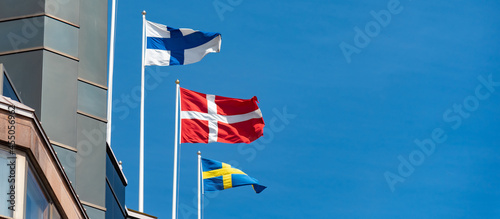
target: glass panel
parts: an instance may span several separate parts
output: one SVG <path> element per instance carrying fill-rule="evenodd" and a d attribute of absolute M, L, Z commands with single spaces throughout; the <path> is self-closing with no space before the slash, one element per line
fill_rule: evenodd
<path fill-rule="evenodd" d="M 110 187 L 107 184 L 106 189 L 106 207 L 105 218 L 108 219 L 125 218 L 125 217 L 121 210 L 119 206 L 119 203 L 117 203 L 115 197 L 114 197 Z"/>
<path fill-rule="evenodd" d="M 80 15 L 79 12 L 79 0 L 45 0 L 45 7 L 46 11 L 45 12 L 54 16 L 73 23 L 78 24 Z M 22 0 L 25 1 L 27 0 Z"/>
<path fill-rule="evenodd" d="M 0 19 L 17 17 L 22 16 L 35 14 L 42 13 L 44 12 L 44 8 L 43 1 L 37 0 L 24 0 L 20 1 L 14 0 L 4 0 L 0 1 Z"/>
<path fill-rule="evenodd" d="M 106 175 L 106 171 L 105 167 L 106 163 L 106 123 L 81 115 L 77 115 L 77 128 L 78 142 L 77 146 L 78 152 L 76 158 L 76 176 L 77 182 L 74 184 L 81 200 L 100 206 L 105 206 L 105 187 L 106 183 L 105 179 Z"/>
<path fill-rule="evenodd" d="M 52 145 L 54 149 L 57 154 L 57 156 L 61 163 L 63 167 L 66 174 L 71 182 L 74 183 L 76 182 L 75 177 L 76 172 L 75 171 L 76 163 L 76 159 L 77 153 L 73 151 L 60 147 L 56 145 Z"/>
<path fill-rule="evenodd" d="M 72 147 L 76 147 L 76 128 L 75 124 L 76 120 L 77 94 L 77 70 L 78 62 L 44 50 L 43 59 L 43 73 L 41 93 L 42 95 L 41 120 L 44 129 L 50 139 Z M 20 89 L 15 82 L 16 89 Z M 26 101 L 22 95 L 23 101 Z M 8 69 L 9 73 L 13 72 Z"/>
<path fill-rule="evenodd" d="M 125 207 L 123 203 L 121 207 L 120 208 L 120 203 L 116 201 L 115 197 L 113 194 L 111 187 L 110 188 L 108 183 L 106 189 L 106 219 L 126 218 L 126 212 L 124 211 Z"/>
<path fill-rule="evenodd" d="M 49 204 L 47 199 L 43 193 L 41 188 L 31 170 L 28 168 L 27 184 L 26 201 L 26 210 L 25 219 L 42 219 L 49 218 Z"/>
<path fill-rule="evenodd" d="M 10 166 L 6 165 L 9 164 L 8 156 L 8 152 L 1 150 L 0 151 L 0 168 L 2 168 L 0 172 L 0 201 L 4 202 L 11 199 L 7 193 L 10 193 L 8 180 L 10 170 Z M 2 204 L 0 210 L 0 215 L 12 217 L 12 211 L 9 210 L 7 205 Z"/>
<path fill-rule="evenodd" d="M 2 40 L 0 40 L 0 52 L 12 51 L 42 46 L 43 45 L 44 21 L 44 17 L 36 17 L 32 18 L 22 19 L 3 22 L 0 22 L 0 30 L 2 30 Z"/>
<path fill-rule="evenodd" d="M 0 63 L 3 63 L 8 72 L 12 84 L 19 93 L 18 93 L 24 104 L 34 109 L 37 116 L 41 119 L 41 96 L 42 84 L 43 50 L 28 52 L 0 56 Z"/>
<path fill-rule="evenodd" d="M 5 96 L 17 101 L 20 102 L 16 94 L 15 93 L 13 88 L 10 82 L 7 78 L 5 74 L 3 74 L 3 96 Z"/>
<path fill-rule="evenodd" d="M 84 82 L 78 81 L 78 109 L 86 113 L 102 118 L 106 119 L 107 110 L 106 112 L 107 106 L 107 91 L 103 89 L 89 84 Z"/>
<path fill-rule="evenodd" d="M 108 6 L 107 8 L 108 1 L 96 0 L 80 0 L 80 14 L 79 45 L 79 60 L 80 58 L 78 76 L 87 80 L 106 86 L 107 84 L 107 52 L 108 34 L 107 36 L 108 28 L 107 23 L 108 15 Z"/>
<path fill-rule="evenodd" d="M 124 208 L 125 206 L 125 186 L 120 178 L 118 170 L 115 167 L 111 161 L 112 158 L 108 155 L 106 161 L 106 176 L 111 185 L 112 188 L 116 195 L 120 205 Z"/>
<path fill-rule="evenodd" d="M 70 55 L 74 57 L 78 57 L 78 28 L 54 19 L 50 18 L 45 18 L 45 29 L 46 29 L 44 37 L 44 44 L 45 46 L 60 52 Z"/>

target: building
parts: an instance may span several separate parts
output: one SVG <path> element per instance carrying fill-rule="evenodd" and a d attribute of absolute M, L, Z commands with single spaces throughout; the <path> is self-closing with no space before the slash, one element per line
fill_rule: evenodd
<path fill-rule="evenodd" d="M 0 173 L 0 197 L 6 205 L 2 204 L 0 210 L 0 218 L 49 218 L 53 219 L 64 218 L 89 218 L 62 166 L 58 158 L 33 110 L 25 105 L 0 95 L 0 142 L 0 165 L 2 169 Z"/>
<path fill-rule="evenodd" d="M 40 137 L 46 137 L 47 151 L 56 154 L 58 160 L 50 160 L 53 165 L 62 167 L 65 173 L 60 176 L 63 185 L 67 179 L 71 188 L 77 196 L 76 207 L 82 206 L 85 211 L 80 217 L 85 218 L 128 218 L 128 211 L 125 205 L 125 188 L 127 181 L 116 158 L 106 140 L 107 56 L 107 32 L 108 2 L 100 0 L 35 0 L 13 1 L 0 1 L 0 30 L 2 34 L 0 42 L 0 60 L 4 74 L 3 81 L 5 90 L 2 94 L 12 99 L 4 104 L 17 102 L 24 109 L 34 115 L 24 118 L 35 124 L 39 123 L 40 127 L 32 126 L 40 133 L 45 133 Z M 22 144 L 18 152 L 29 158 L 31 146 Z M 37 169 L 38 177 L 48 179 L 53 176 Z M 44 166 L 48 160 L 32 160 L 31 163 Z M 47 185 L 45 196 L 51 196 L 52 183 Z M 63 208 L 54 200 L 55 209 L 65 212 Z M 2 128 L 9 120 L 2 120 Z M 4 141 L 3 150 L 8 145 Z M 52 200 L 58 197 L 48 197 Z"/>

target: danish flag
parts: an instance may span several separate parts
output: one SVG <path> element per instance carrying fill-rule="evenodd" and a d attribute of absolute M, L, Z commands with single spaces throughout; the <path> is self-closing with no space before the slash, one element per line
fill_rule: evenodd
<path fill-rule="evenodd" d="M 231 143 L 250 143 L 263 135 L 264 121 L 255 96 L 250 99 L 241 99 L 231 98 L 201 93 L 182 88 L 180 88 L 181 106 L 181 143 L 210 143 L 214 142 Z"/>

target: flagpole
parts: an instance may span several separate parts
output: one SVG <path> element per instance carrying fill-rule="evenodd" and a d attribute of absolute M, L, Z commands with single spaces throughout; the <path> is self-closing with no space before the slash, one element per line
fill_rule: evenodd
<path fill-rule="evenodd" d="M 199 151 L 197 152 L 198 156 L 198 219 L 201 219 L 201 152 Z"/>
<path fill-rule="evenodd" d="M 116 0 L 112 0 L 112 9 L 111 26 L 110 47 L 109 60 L 108 81 L 107 114 L 107 126 L 106 139 L 107 143 L 111 146 L 111 130 L 112 108 L 112 100 L 113 82 L 114 60 L 114 56 L 115 34 L 115 29 L 116 7 Z"/>
<path fill-rule="evenodd" d="M 172 219 L 176 219 L 177 207 L 177 172 L 178 166 L 177 168 L 178 162 L 178 149 L 179 139 L 178 141 L 179 133 L 179 96 L 180 84 L 179 80 L 176 80 L 176 94 L 175 115 L 175 121 L 174 152 L 174 160 L 173 179 L 172 210 Z"/>
<path fill-rule="evenodd" d="M 144 49 L 145 43 L 145 30 L 146 20 L 145 16 L 147 11 L 142 11 L 143 19 L 143 28 L 142 39 L 142 51 L 141 86 L 141 94 L 140 117 L 140 156 L 139 179 L 139 212 L 143 212 L 144 196 L 144 94 L 145 62 L 145 47 Z"/>

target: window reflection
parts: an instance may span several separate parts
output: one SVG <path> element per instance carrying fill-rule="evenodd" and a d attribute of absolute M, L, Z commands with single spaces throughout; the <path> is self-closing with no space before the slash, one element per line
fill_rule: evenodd
<path fill-rule="evenodd" d="M 20 102 L 15 92 L 13 87 L 9 81 L 6 75 L 4 73 L 3 75 L 3 96 L 5 96 L 17 101 Z"/>
<path fill-rule="evenodd" d="M 37 181 L 30 168 L 28 168 L 27 184 L 26 199 L 26 210 L 25 219 L 44 219 L 49 218 L 49 203 Z"/>
<path fill-rule="evenodd" d="M 8 179 L 9 175 L 9 166 L 6 165 L 10 162 L 8 162 L 8 152 L 1 150 L 0 151 L 0 168 L 2 168 L 0 171 L 0 201 L 4 202 L 10 199 L 7 194 L 9 191 L 9 183 L 7 179 Z M 7 207 L 7 205 L 2 204 L 0 210 L 0 215 L 12 217 L 12 211 L 10 211 Z"/>

